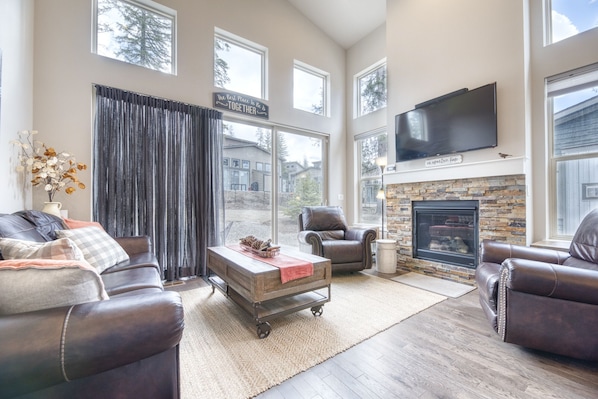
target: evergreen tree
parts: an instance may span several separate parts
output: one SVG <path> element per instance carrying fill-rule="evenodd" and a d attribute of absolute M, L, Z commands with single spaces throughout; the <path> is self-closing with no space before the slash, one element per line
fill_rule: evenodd
<path fill-rule="evenodd" d="M 269 153 L 272 153 L 272 141 L 271 130 L 265 130 L 261 128 L 257 128 L 256 135 L 257 145 L 261 148 L 265 150 Z M 288 158 L 288 148 L 284 134 L 278 134 L 277 153 L 278 159 L 285 160 Z"/>
<path fill-rule="evenodd" d="M 218 87 L 225 88 L 226 84 L 230 82 L 230 78 L 228 75 L 228 71 L 229 67 L 227 62 L 223 58 L 219 57 L 221 52 L 230 51 L 230 45 L 226 42 L 216 37 L 214 47 L 214 85 Z"/>
<path fill-rule="evenodd" d="M 320 205 L 322 202 L 322 194 L 319 185 L 316 180 L 307 174 L 304 176 L 296 179 L 294 193 L 291 199 L 289 200 L 288 205 L 283 212 L 286 216 L 295 217 L 299 214 L 304 206 L 311 206 Z"/>
<path fill-rule="evenodd" d="M 118 12 L 118 18 L 113 17 L 107 19 L 100 29 L 105 32 L 110 30 L 113 34 L 113 39 L 118 45 L 114 53 L 117 59 L 156 70 L 170 72 L 172 67 L 172 20 L 168 18 L 133 4 L 117 0 L 101 0 L 98 10 L 100 14 L 110 13 L 114 10 Z"/>
<path fill-rule="evenodd" d="M 362 86 L 362 113 L 366 113 L 385 107 L 387 102 L 387 92 L 386 88 L 387 78 L 387 71 L 386 66 L 379 68 L 370 74 L 361 82 Z"/>

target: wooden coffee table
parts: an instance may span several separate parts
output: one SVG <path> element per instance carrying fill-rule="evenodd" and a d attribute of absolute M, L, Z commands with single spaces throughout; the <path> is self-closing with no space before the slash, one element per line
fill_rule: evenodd
<path fill-rule="evenodd" d="M 281 283 L 280 269 L 265 262 L 224 246 L 208 248 L 208 279 L 212 286 L 213 293 L 216 287 L 255 318 L 257 329 L 258 338 L 266 338 L 271 332 L 269 320 L 301 310 L 311 308 L 313 316 L 320 316 L 323 311 L 323 304 L 330 301 L 331 295 L 330 289 L 331 283 L 331 263 L 329 259 L 301 252 L 291 248 L 283 248 L 280 253 L 310 262 L 314 265 L 314 275 L 290 281 L 286 283 Z"/>

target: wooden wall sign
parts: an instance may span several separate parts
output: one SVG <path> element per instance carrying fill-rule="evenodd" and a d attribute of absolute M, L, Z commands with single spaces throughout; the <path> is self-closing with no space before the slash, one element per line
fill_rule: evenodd
<path fill-rule="evenodd" d="M 265 119 L 269 119 L 269 107 L 258 99 L 240 94 L 224 92 L 213 92 L 213 99 L 214 107 L 231 111 L 249 116 L 257 117 Z"/>

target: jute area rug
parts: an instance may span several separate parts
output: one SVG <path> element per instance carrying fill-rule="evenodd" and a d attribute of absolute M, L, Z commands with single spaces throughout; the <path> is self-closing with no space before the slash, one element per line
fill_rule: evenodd
<path fill-rule="evenodd" d="M 314 318 L 309 308 L 271 321 L 272 332 L 265 340 L 257 337 L 255 323 L 251 316 L 217 290 L 213 294 L 210 286 L 181 292 L 185 313 L 185 328 L 180 347 L 182 399 L 209 398 L 224 398 L 231 399 L 252 397 L 388 328 L 397 323 L 447 298 L 446 297 L 389 280 L 361 273 L 333 277 L 331 302 L 325 304 L 323 314 Z"/>

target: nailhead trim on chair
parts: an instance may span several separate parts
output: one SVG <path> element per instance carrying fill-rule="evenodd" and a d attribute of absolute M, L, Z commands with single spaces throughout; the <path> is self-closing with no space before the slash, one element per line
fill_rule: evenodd
<path fill-rule="evenodd" d="M 74 307 L 74 305 L 69 308 L 69 309 L 66 315 L 63 327 L 61 341 L 60 356 L 61 368 L 63 376 L 66 382 L 70 382 L 70 380 L 67 375 L 66 372 L 65 367 L 64 356 L 65 348 L 66 332 L 71 313 Z"/>
<path fill-rule="evenodd" d="M 506 309 L 507 305 L 506 300 L 506 293 L 507 289 L 506 284 L 507 279 L 509 276 L 509 269 L 503 266 L 500 272 L 499 283 L 497 313 L 497 319 L 498 333 L 502 341 L 505 341 L 506 331 Z"/>

